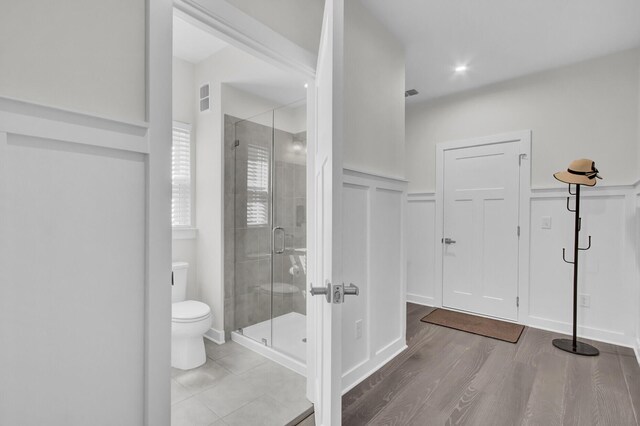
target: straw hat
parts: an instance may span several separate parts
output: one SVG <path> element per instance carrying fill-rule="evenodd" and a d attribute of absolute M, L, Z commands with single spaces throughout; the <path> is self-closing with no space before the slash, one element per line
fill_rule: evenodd
<path fill-rule="evenodd" d="M 589 159 L 581 159 L 571 162 L 567 171 L 555 172 L 554 177 L 559 181 L 570 184 L 577 184 L 591 186 L 596 185 L 596 178 L 603 179 L 598 175 L 598 171 L 595 166 L 595 162 Z"/>

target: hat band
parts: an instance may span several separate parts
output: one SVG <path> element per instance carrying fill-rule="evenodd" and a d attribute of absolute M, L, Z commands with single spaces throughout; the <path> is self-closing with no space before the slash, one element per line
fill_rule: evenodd
<path fill-rule="evenodd" d="M 597 169 L 592 171 L 586 172 L 579 171 L 575 171 L 571 169 L 567 169 L 568 172 L 575 175 L 587 176 L 589 180 L 590 179 L 596 179 L 594 178 L 602 179 L 598 174 L 597 175 L 598 171 Z"/>

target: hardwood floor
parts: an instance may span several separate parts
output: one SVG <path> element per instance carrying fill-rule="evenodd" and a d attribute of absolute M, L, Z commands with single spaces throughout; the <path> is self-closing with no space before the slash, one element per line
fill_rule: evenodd
<path fill-rule="evenodd" d="M 637 425 L 640 412 L 640 369 L 632 350 L 598 342 L 589 342 L 600 349 L 601 355 L 597 357 L 580 357 L 563 352 L 552 346 L 551 340 L 560 335 L 527 327 L 517 345 L 420 322 L 421 318 L 433 309 L 408 303 L 407 333 L 408 349 L 398 356 L 343 397 L 343 425 L 472 425 L 477 426 L 550 425 L 609 425 L 616 426 Z"/>

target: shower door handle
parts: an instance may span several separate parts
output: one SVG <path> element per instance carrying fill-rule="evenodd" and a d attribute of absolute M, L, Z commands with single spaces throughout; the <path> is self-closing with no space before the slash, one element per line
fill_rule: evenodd
<path fill-rule="evenodd" d="M 285 229 L 282 227 L 278 226 L 273 228 L 273 236 L 272 240 L 273 248 L 275 254 L 283 254 L 285 251 L 285 240 L 286 236 L 285 233 Z M 276 248 L 277 234 L 278 230 L 282 232 L 281 245 L 281 249 Z"/>

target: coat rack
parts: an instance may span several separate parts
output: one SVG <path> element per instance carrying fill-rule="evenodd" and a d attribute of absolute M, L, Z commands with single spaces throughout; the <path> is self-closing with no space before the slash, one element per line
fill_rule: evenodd
<path fill-rule="evenodd" d="M 586 343 L 577 340 L 577 308 L 578 286 L 578 270 L 579 252 L 591 249 L 591 236 L 588 237 L 588 246 L 584 248 L 579 247 L 579 234 L 581 229 L 580 206 L 580 184 L 575 184 L 576 189 L 574 194 L 571 191 L 571 184 L 569 184 L 569 193 L 575 196 L 575 209 L 570 209 L 570 197 L 567 197 L 567 209 L 575 214 L 574 254 L 573 261 L 566 260 L 566 249 L 563 247 L 563 260 L 567 263 L 573 264 L 573 269 L 574 273 L 573 280 L 573 339 L 554 339 L 552 343 L 556 347 L 570 353 L 586 356 L 596 356 L 600 354 L 598 349 Z"/>

